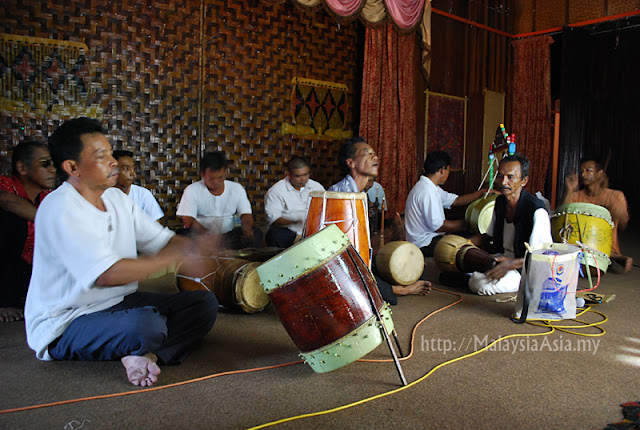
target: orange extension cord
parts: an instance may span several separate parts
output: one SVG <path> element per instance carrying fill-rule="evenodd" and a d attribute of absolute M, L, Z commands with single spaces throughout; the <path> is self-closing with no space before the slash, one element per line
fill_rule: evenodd
<path fill-rule="evenodd" d="M 172 388 L 223 376 L 239 374 L 272 369 L 303 363 L 303 360 L 275 365 L 234 371 L 224 372 L 184 381 L 166 385 L 131 391 L 93 396 L 29 406 L 0 410 L 0 414 L 4 414 L 57 406 L 93 400 L 112 398 L 145 393 Z M 411 343 L 411 349 L 409 355 L 399 360 L 406 360 L 412 357 L 414 350 L 414 341 L 417 328 L 425 321 L 432 316 L 463 301 L 462 295 L 444 290 L 433 288 L 431 289 L 458 296 L 459 300 L 430 313 L 416 324 L 412 330 Z M 360 359 L 361 362 L 389 362 L 393 359 L 375 360 Z"/>

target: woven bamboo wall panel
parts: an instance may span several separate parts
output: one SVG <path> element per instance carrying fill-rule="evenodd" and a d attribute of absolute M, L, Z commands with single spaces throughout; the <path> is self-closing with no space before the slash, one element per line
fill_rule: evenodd
<path fill-rule="evenodd" d="M 608 0 L 607 5 L 607 15 L 613 15 L 631 11 L 640 9 L 640 0 Z"/>
<path fill-rule="evenodd" d="M 293 155 L 306 155 L 316 166 L 331 166 L 325 170 L 316 169 L 313 176 L 328 186 L 336 180 L 336 143 L 281 136 L 280 123 L 291 121 L 290 106 L 291 77 L 298 76 L 343 83 L 350 88 L 358 87 L 356 74 L 358 23 L 343 23 L 340 28 L 325 12 L 311 13 L 286 5 L 267 5 L 254 1 L 171 1 L 155 2 L 68 1 L 63 4 L 28 0 L 22 2 L 12 1 L 0 14 L 0 31 L 9 34 L 83 42 L 89 47 L 91 103 L 99 106 L 101 118 L 115 149 L 132 149 L 140 166 L 138 183 L 150 188 L 165 211 L 168 224 L 176 227 L 179 223 L 175 211 L 183 189 L 199 177 L 198 161 L 203 150 L 225 150 L 230 160 L 229 179 L 238 181 L 247 188 L 257 222 L 264 223 L 263 197 L 266 189 L 284 175 L 284 162 Z M 0 149 L 2 173 L 8 173 L 12 147 L 25 138 L 45 138 L 67 117 L 53 113 L 41 114 L 26 112 L 0 112 Z M 349 105 L 354 104 L 356 95 L 350 93 Z M 352 118 L 347 118 L 348 127 L 354 128 Z"/>
<path fill-rule="evenodd" d="M 605 5 L 608 0 L 591 0 L 587 2 L 579 0 L 568 0 L 569 6 L 569 10 L 568 23 L 574 23 L 598 18 L 605 15 Z"/>
<path fill-rule="evenodd" d="M 328 187 L 337 179 L 335 175 L 337 147 L 335 143 L 301 139 L 280 134 L 282 122 L 292 122 L 291 101 L 291 79 L 296 76 L 342 83 L 353 89 L 355 85 L 355 72 L 357 23 L 344 24 L 340 27 L 324 13 L 311 13 L 286 5 L 268 5 L 261 2 L 247 1 L 218 5 L 207 10 L 206 21 L 204 110 L 208 116 L 204 123 L 204 141 L 207 148 L 225 150 L 234 164 L 229 170 L 231 177 L 241 178 L 254 205 L 254 211 L 262 216 L 264 191 L 284 175 L 284 162 L 294 154 L 309 157 L 314 167 L 314 178 Z M 246 10 L 253 10 L 254 20 L 247 17 Z M 351 94 L 349 104 L 355 103 Z M 327 166 L 326 171 L 318 166 Z"/>
<path fill-rule="evenodd" d="M 536 30 L 544 29 L 562 26 L 568 23 L 567 10 L 565 3 L 557 0 L 536 0 L 535 15 L 535 24 Z M 597 0 L 592 2 L 597 3 Z"/>

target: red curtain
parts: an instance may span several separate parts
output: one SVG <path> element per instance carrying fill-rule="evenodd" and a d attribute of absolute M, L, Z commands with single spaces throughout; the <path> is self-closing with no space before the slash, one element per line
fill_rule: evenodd
<path fill-rule="evenodd" d="M 514 50 L 514 64 L 512 106 L 512 132 L 516 134 L 516 147 L 517 151 L 524 154 L 531 162 L 529 183 L 526 188 L 531 192 L 544 191 L 544 186 L 552 150 L 552 138 L 550 117 L 551 105 L 550 76 L 550 45 L 554 40 L 549 34 L 517 40 L 512 43 Z"/>
<path fill-rule="evenodd" d="M 407 196 L 416 179 L 416 122 L 415 89 L 416 33 L 399 34 L 390 22 L 378 27 L 366 27 L 365 52 L 361 106 L 360 133 L 378 154 L 380 166 L 378 180 L 385 190 L 387 198 L 388 215 L 393 216 L 395 212 L 403 213 Z"/>

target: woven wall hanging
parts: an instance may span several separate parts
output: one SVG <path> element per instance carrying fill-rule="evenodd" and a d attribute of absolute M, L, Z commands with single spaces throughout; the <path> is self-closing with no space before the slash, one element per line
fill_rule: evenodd
<path fill-rule="evenodd" d="M 89 62 L 85 55 L 88 49 L 85 43 L 5 34 L 0 34 L 0 107 L 3 111 L 44 113 L 49 112 L 64 116 L 89 116 L 95 118 L 101 116 L 102 112 L 99 106 L 90 104 L 87 99 L 91 91 Z"/>
<path fill-rule="evenodd" d="M 323 139 L 347 139 L 352 137 L 352 131 L 345 128 L 348 107 L 347 98 L 348 88 L 344 85 L 336 83 L 295 77 L 291 80 L 293 85 L 291 102 L 292 104 L 293 124 L 282 123 L 282 134 L 292 134 L 298 136 L 310 136 Z"/>

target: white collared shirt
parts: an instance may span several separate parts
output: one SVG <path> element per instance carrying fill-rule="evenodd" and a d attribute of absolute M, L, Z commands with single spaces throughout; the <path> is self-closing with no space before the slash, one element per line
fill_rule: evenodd
<path fill-rule="evenodd" d="M 296 220 L 297 222 L 285 226 L 299 235 L 302 235 L 303 226 L 306 220 L 306 216 L 310 200 L 309 193 L 313 191 L 324 191 L 324 187 L 316 181 L 309 179 L 304 187 L 297 191 L 291 183 L 288 177 L 285 177 L 272 186 L 267 192 L 265 196 L 265 209 L 268 226 L 281 217 L 290 220 Z"/>

